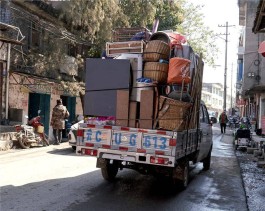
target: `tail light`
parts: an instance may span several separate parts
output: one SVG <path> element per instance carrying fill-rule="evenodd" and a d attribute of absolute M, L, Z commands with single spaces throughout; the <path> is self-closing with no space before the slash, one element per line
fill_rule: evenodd
<path fill-rule="evenodd" d="M 167 165 L 169 164 L 169 159 L 167 158 L 159 157 L 151 156 L 150 159 L 150 163 L 158 164 Z"/>
<path fill-rule="evenodd" d="M 97 150 L 91 149 L 82 149 L 82 154 L 93 156 L 97 156 Z"/>

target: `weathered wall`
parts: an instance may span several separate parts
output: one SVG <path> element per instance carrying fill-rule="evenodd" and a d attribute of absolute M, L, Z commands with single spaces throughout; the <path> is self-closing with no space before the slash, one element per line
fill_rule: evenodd
<path fill-rule="evenodd" d="M 257 9 L 258 1 L 250 1 L 248 2 L 247 3 L 246 18 L 245 39 L 245 48 L 244 57 L 243 70 L 244 68 L 243 90 L 247 90 L 251 88 L 255 85 L 265 84 L 265 77 L 263 72 L 262 74 L 261 68 L 264 67 L 264 59 L 262 59 L 258 53 L 258 49 L 260 42 L 264 40 L 264 35 L 262 34 L 253 34 L 252 29 L 253 25 L 256 14 Z M 248 77 L 249 73 L 253 73 L 255 75 L 252 77 Z M 258 75 L 260 76 L 260 80 L 258 80 Z"/>

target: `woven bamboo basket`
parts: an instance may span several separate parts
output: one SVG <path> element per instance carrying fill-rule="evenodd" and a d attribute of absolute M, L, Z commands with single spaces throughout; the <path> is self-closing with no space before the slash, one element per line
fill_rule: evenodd
<path fill-rule="evenodd" d="M 165 83 L 167 82 L 168 72 L 168 64 L 164 63 L 154 62 L 146 62 L 144 66 L 144 76 L 145 78 L 149 78 L 160 83 Z"/>
<path fill-rule="evenodd" d="M 185 129 L 187 121 L 188 121 L 188 116 L 189 108 L 190 108 L 192 104 L 190 103 L 180 101 L 172 99 L 162 96 L 160 96 L 159 101 L 159 111 L 158 115 L 159 123 L 159 127 L 163 129 L 169 130 L 180 131 Z"/>
<path fill-rule="evenodd" d="M 144 51 L 143 56 L 144 61 L 155 62 L 160 60 L 158 59 L 163 59 L 168 60 L 170 55 L 170 48 L 168 44 L 160 40 L 153 40 L 148 42 Z"/>

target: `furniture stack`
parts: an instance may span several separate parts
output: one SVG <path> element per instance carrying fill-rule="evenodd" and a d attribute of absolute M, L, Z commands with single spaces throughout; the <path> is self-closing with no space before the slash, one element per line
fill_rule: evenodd
<path fill-rule="evenodd" d="M 178 36 L 169 36 L 165 33 L 159 32 L 157 36 L 155 32 L 148 41 L 143 40 L 106 43 L 106 50 L 107 56 L 114 59 L 87 59 L 85 115 L 94 116 L 114 116 L 116 120 L 115 125 L 148 129 L 157 129 L 172 130 L 176 131 L 195 127 L 198 118 L 196 114 L 200 101 L 200 94 L 202 75 L 202 60 L 200 63 L 198 55 L 195 55 L 191 47 L 182 43 L 184 37 Z M 98 78 L 97 83 L 94 78 Z"/>

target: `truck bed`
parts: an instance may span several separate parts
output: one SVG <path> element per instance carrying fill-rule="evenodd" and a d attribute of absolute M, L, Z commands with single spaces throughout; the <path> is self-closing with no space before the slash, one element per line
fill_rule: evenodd
<path fill-rule="evenodd" d="M 93 156 L 100 158 L 124 161 L 147 164 L 167 166 L 170 167 L 174 167 L 178 160 L 195 152 L 198 150 L 200 145 L 199 140 L 200 131 L 196 129 L 191 129 L 179 132 L 166 131 L 162 130 L 154 130 L 135 128 L 115 126 L 104 126 L 81 123 L 77 132 L 77 147 L 76 154 L 83 155 Z"/>

